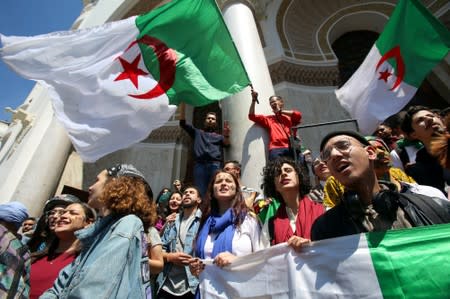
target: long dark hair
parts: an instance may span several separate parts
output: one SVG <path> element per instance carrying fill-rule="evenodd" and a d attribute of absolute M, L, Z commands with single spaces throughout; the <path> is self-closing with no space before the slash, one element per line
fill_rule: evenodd
<path fill-rule="evenodd" d="M 293 167 L 298 176 L 299 185 L 298 190 L 301 197 L 302 197 L 309 193 L 310 189 L 310 185 L 309 181 L 303 171 L 291 158 L 281 157 L 270 162 L 263 170 L 263 183 L 261 186 L 263 190 L 265 195 L 268 197 L 276 198 L 280 200 L 283 199 L 281 195 L 276 189 L 274 179 L 281 174 L 281 169 L 283 164 L 287 164 Z"/>
<path fill-rule="evenodd" d="M 214 183 L 217 175 L 221 173 L 225 173 L 231 175 L 236 186 L 236 194 L 233 200 L 232 209 L 234 217 L 235 215 L 234 224 L 237 228 L 242 224 L 248 211 L 248 209 L 246 205 L 241 191 L 241 187 L 238 180 L 234 175 L 221 170 L 219 170 L 212 177 L 207 190 L 206 197 L 202 204 L 202 216 L 201 223 L 200 227 L 202 227 L 208 217 L 212 214 L 217 214 L 219 211 L 219 207 L 217 199 L 214 196 Z"/>
<path fill-rule="evenodd" d="M 31 263 L 33 263 L 44 256 L 48 256 L 50 260 L 54 259 L 57 255 L 56 251 L 59 245 L 59 239 L 54 232 L 52 237 L 49 241 L 45 249 L 31 254 Z M 75 203 L 76 204 L 81 206 L 83 210 L 84 214 L 84 221 L 90 220 L 94 223 L 97 217 L 95 210 L 85 203 L 81 202 Z M 79 243 L 75 252 L 78 253 L 81 249 Z"/>
<path fill-rule="evenodd" d="M 38 251 L 42 244 L 45 244 L 45 247 L 48 251 L 48 247 L 52 242 L 54 238 L 56 238 L 55 234 L 48 228 L 47 221 L 45 213 L 40 216 L 35 229 L 27 245 L 31 253 L 32 258 L 33 254 L 44 251 L 42 250 Z"/>

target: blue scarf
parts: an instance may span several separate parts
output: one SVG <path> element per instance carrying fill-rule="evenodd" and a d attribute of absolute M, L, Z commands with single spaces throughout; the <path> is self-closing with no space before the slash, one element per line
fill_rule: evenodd
<path fill-rule="evenodd" d="M 205 257 L 204 248 L 208 235 L 212 233 L 217 234 L 213 244 L 212 259 L 219 253 L 227 251 L 232 252 L 232 241 L 234 234 L 235 230 L 235 226 L 233 223 L 234 218 L 233 213 L 230 207 L 222 216 L 216 215 L 210 215 L 207 219 L 201 230 L 198 235 L 196 246 L 196 256 L 202 259 L 206 258 Z"/>

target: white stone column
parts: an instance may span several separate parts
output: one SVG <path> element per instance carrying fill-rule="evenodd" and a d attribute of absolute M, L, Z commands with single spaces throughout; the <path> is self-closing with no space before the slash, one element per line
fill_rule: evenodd
<path fill-rule="evenodd" d="M 71 148 L 71 144 L 65 131 L 54 117 L 48 93 L 46 89 L 37 84 L 33 89 L 25 103 L 18 108 L 20 113 L 27 116 L 23 118 L 20 134 L 14 138 L 13 145 L 0 163 L 0 204 L 14 200 L 24 203 L 27 207 L 30 215 L 39 216 L 43 205 L 46 200 L 53 196 L 57 185 Z"/>
<path fill-rule="evenodd" d="M 49 96 L 45 88 L 36 85 L 22 106 L 24 113 L 30 117 L 31 121 L 26 127 L 19 123 L 9 129 L 11 131 L 21 131 L 19 135 L 8 140 L 8 153 L 4 157 L 0 144 L 0 203 L 16 200 L 25 204 L 29 211 L 30 215 L 38 216 L 45 201 L 54 195 L 71 150 L 71 144 L 65 131 L 54 117 Z M 117 19 L 126 13 L 129 8 L 138 3 L 139 0 L 101 0 L 91 3 L 89 9 L 85 10 L 83 16 L 76 21 L 73 28 L 86 28 L 102 24 L 108 21 Z M 82 174 L 81 163 L 67 166 L 70 167 L 79 167 L 78 174 Z"/>
<path fill-rule="evenodd" d="M 268 157 L 268 135 L 264 129 L 256 125 L 248 119 L 248 112 L 251 102 L 250 88 L 246 88 L 245 90 L 221 102 L 223 111 L 223 119 L 228 120 L 231 128 L 231 147 L 225 152 L 225 159 L 232 159 L 240 161 L 242 165 L 242 180 L 245 185 L 259 189 L 262 180 L 260 175 Z M 248 3 L 234 2 L 225 5 L 223 12 L 224 19 L 232 36 L 254 88 L 259 94 L 259 105 L 257 104 L 255 110 L 257 114 L 270 114 L 272 112 L 268 103 L 268 98 L 275 93 L 274 91 L 265 57 L 253 14 L 251 9 Z"/>

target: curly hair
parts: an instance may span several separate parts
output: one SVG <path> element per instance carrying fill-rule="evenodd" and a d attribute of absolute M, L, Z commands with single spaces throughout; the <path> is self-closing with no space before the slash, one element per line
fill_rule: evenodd
<path fill-rule="evenodd" d="M 238 180 L 234 175 L 221 170 L 219 170 L 212 177 L 207 189 L 206 198 L 203 205 L 202 210 L 202 216 L 201 223 L 200 227 L 202 227 L 207 218 L 212 214 L 217 214 L 219 211 L 219 207 L 217 199 L 214 196 L 214 183 L 216 178 L 218 174 L 225 173 L 231 175 L 236 186 L 236 194 L 232 202 L 232 209 L 235 216 L 234 224 L 237 228 L 241 225 L 245 218 L 248 212 L 248 209 L 241 191 L 241 187 Z"/>
<path fill-rule="evenodd" d="M 100 201 L 104 203 L 105 207 L 108 209 L 114 214 L 121 216 L 132 214 L 136 215 L 143 223 L 144 229 L 147 233 L 149 227 L 154 225 L 157 219 L 156 206 L 149 194 L 152 194 L 150 186 L 141 178 L 129 176 L 120 176 L 118 177 L 109 177 L 105 185 Z"/>
<path fill-rule="evenodd" d="M 283 164 L 287 164 L 293 167 L 298 176 L 299 180 L 299 193 L 301 197 L 302 197 L 309 193 L 310 189 L 310 184 L 307 178 L 302 169 L 291 158 L 281 157 L 277 159 L 269 162 L 269 163 L 263 170 L 263 182 L 261 186 L 266 196 L 275 198 L 282 199 L 281 194 L 276 190 L 275 183 L 275 178 L 281 174 L 281 169 Z"/>

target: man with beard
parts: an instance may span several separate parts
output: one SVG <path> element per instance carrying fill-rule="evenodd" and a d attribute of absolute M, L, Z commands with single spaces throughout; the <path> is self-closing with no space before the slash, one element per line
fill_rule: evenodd
<path fill-rule="evenodd" d="M 185 116 L 185 103 L 180 103 L 180 117 L 179 124 L 191 137 L 194 141 L 193 151 L 195 164 L 193 173 L 195 186 L 199 188 L 201 195 L 204 195 L 207 189 L 210 179 L 214 173 L 222 168 L 223 158 L 223 147 L 230 145 L 230 127 L 225 123 L 223 129 L 223 134 L 219 134 L 216 132 L 217 128 L 217 118 L 215 112 L 208 112 L 205 118 L 203 131 L 191 125 L 186 123 Z"/>
<path fill-rule="evenodd" d="M 412 106 L 407 110 L 402 123 L 401 129 L 412 139 L 421 141 L 423 143 L 424 147 L 417 152 L 415 163 L 406 168 L 405 172 L 416 180 L 417 183 L 434 187 L 445 193 L 445 183 L 450 186 L 450 171 L 442 168 L 437 159 L 430 154 L 431 150 L 431 145 L 433 138 L 437 136 L 437 134 L 445 132 L 445 128 L 441 118 L 427 107 L 421 106 Z"/>
<path fill-rule="evenodd" d="M 174 224 L 165 230 L 161 239 L 163 245 L 164 269 L 158 277 L 158 289 L 157 298 L 193 298 L 198 284 L 198 279 L 190 273 L 189 264 L 194 252 L 193 246 L 199 227 L 202 213 L 199 208 L 201 201 L 199 190 L 196 187 L 190 186 L 184 189 L 182 200 L 182 211 L 177 217 Z"/>
<path fill-rule="evenodd" d="M 415 194 L 399 193 L 392 183 L 379 181 L 376 174 L 374 162 L 377 158 L 377 150 L 365 138 L 358 133 L 351 131 L 336 131 L 325 136 L 320 145 L 321 155 L 321 160 L 325 162 L 333 176 L 344 185 L 345 191 L 340 199 L 341 203 L 329 210 L 315 221 L 311 230 L 311 240 L 318 240 L 366 232 L 391 230 L 445 223 L 450 223 L 450 204 L 447 200 Z"/>

